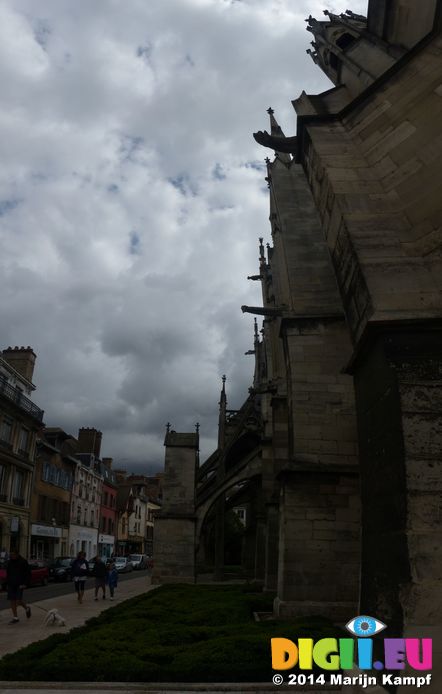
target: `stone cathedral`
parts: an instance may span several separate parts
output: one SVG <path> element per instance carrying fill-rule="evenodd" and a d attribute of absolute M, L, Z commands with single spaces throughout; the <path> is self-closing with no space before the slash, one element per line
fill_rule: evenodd
<path fill-rule="evenodd" d="M 442 503 L 442 77 L 441 0 L 369 0 L 367 17 L 350 12 L 306 19 L 312 41 L 309 55 L 335 86 L 316 96 L 304 92 L 292 102 L 296 115 L 291 136 L 285 136 L 269 108 L 270 128 L 254 134 L 255 140 L 275 153 L 266 159 L 272 244 L 259 243 L 259 265 L 249 279 L 262 285 L 262 306 L 242 306 L 243 312 L 255 314 L 254 377 L 247 400 L 239 410 L 228 410 L 228 386 L 223 379 L 220 401 L 218 449 L 204 462 L 198 461 L 198 433 L 167 432 L 163 510 L 156 525 L 154 581 L 193 581 L 207 549 L 207 528 L 211 523 L 215 576 L 222 578 L 224 558 L 223 537 L 226 508 L 237 506 L 248 508 L 242 559 L 248 575 L 276 593 L 274 616 L 321 614 L 342 622 L 358 614 L 370 614 L 388 624 L 387 636 L 442 634 L 441 541 Z"/>

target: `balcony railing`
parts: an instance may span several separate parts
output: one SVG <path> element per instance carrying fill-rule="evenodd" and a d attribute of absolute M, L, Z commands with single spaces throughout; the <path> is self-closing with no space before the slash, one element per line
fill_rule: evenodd
<path fill-rule="evenodd" d="M 43 420 L 44 411 L 37 407 L 30 399 L 25 396 L 18 390 L 2 378 L 0 378 L 0 393 L 19 406 L 23 410 L 39 421 Z"/>

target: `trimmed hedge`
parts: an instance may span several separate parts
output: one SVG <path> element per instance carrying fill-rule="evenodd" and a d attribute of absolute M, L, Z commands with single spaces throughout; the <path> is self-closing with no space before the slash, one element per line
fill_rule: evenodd
<path fill-rule="evenodd" d="M 245 592 L 242 586 L 205 586 L 171 585 L 162 587 L 107 610 L 82 627 L 74 629 L 65 635 L 57 634 L 6 656 L 0 660 L 0 679 L 33 681 L 136 681 L 140 682 L 185 681 L 213 682 L 270 681 L 272 676 L 270 646 L 270 637 L 283 636 L 294 640 L 304 635 L 317 639 L 338 634 L 332 623 L 320 617 L 305 618 L 291 622 L 269 621 L 255 623 L 252 611 L 271 611 L 273 596 Z"/>

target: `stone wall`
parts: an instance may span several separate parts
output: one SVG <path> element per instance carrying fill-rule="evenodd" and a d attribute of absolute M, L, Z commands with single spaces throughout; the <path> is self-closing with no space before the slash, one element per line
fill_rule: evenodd
<path fill-rule="evenodd" d="M 155 522 L 154 547 L 154 567 L 152 577 L 152 583 L 195 583 L 195 520 L 186 516 L 181 517 L 159 516 Z"/>
<path fill-rule="evenodd" d="M 441 674 L 442 600 L 440 587 L 442 578 L 442 536 L 440 511 L 442 499 L 442 423 L 440 361 L 442 350 L 442 329 L 429 326 L 413 332 L 410 327 L 401 331 L 380 331 L 366 357 L 355 364 L 355 378 L 360 436 L 361 464 L 363 538 L 361 601 L 361 611 L 373 614 L 389 625 L 388 636 L 402 634 L 407 637 L 432 638 L 434 646 L 433 684 L 427 691 L 439 691 Z"/>
<path fill-rule="evenodd" d="M 275 614 L 279 617 L 306 615 L 321 615 L 338 620 L 347 620 L 357 613 L 359 596 L 360 556 L 360 520 L 359 479 L 357 471 L 335 471 L 330 466 L 322 471 L 303 469 L 283 474 L 281 493 L 280 514 L 278 589 L 274 607 Z"/>
<path fill-rule="evenodd" d="M 196 524 L 195 507 L 195 485 L 198 445 L 198 434 L 180 433 L 171 430 L 166 436 L 165 443 L 166 448 L 163 484 L 163 503 L 161 511 L 156 518 L 154 540 L 154 568 L 152 578 L 152 583 L 195 582 L 195 528 Z"/>
<path fill-rule="evenodd" d="M 348 320 L 355 338 L 359 338 L 368 320 L 378 320 L 438 316 L 442 308 L 441 220 L 439 162 L 442 155 L 442 135 L 440 129 L 440 116 L 442 112 L 441 40 L 439 36 L 404 64 L 378 89 L 346 110 L 346 116 L 321 122 L 305 122 L 303 161 L 322 221 L 324 233 L 329 247 Z"/>
<path fill-rule="evenodd" d="M 442 218 L 440 168 L 442 152 L 442 79 L 441 66 L 442 42 L 439 34 L 406 56 L 384 80 L 333 118 L 305 119 L 301 124 L 303 149 L 300 154 L 319 213 L 355 348 L 351 368 L 355 381 L 361 472 L 363 538 L 361 608 L 388 623 L 392 633 L 411 633 L 419 628 L 435 629 L 442 612 L 439 594 L 441 531 L 440 514 L 442 434 L 440 409 L 442 386 L 440 375 L 440 319 L 442 308 Z"/>
<path fill-rule="evenodd" d="M 291 427 L 291 438 L 290 443 L 291 457 L 297 461 L 347 464 L 357 464 L 357 435 L 353 385 L 351 377 L 341 372 L 351 351 L 347 327 L 342 319 L 319 319 L 300 319 L 288 321 L 283 334 L 288 362 L 290 366 L 289 377 L 289 403 Z"/>
<path fill-rule="evenodd" d="M 358 596 L 359 564 L 359 515 L 355 506 L 350 507 L 349 495 L 357 495 L 357 436 L 353 381 L 342 371 L 351 354 L 352 348 L 332 265 L 316 207 L 302 168 L 298 164 L 277 158 L 268 168 L 271 197 L 271 221 L 274 246 L 269 255 L 274 305 L 280 312 L 277 331 L 273 330 L 284 349 L 284 389 L 279 383 L 272 401 L 272 425 L 273 473 L 281 487 L 278 516 L 274 507 L 268 506 L 267 523 L 267 552 L 265 586 L 274 585 L 276 569 L 271 563 L 278 560 L 275 611 L 279 616 L 315 613 L 350 617 Z M 336 557 L 345 553 L 353 567 L 342 574 L 336 572 Z M 278 553 L 272 551 L 270 542 L 275 539 L 275 521 L 279 521 Z M 350 493 L 346 478 L 337 471 L 349 466 Z M 325 572 L 330 581 L 320 578 L 328 563 L 334 565 Z M 347 597 L 338 596 L 340 589 Z"/>

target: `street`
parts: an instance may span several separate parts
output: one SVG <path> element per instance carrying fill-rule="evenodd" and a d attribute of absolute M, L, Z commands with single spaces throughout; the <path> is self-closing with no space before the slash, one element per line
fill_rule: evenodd
<path fill-rule="evenodd" d="M 49 581 L 46 586 L 37 586 L 25 589 L 24 598 L 31 603 L 72 593 L 74 593 L 74 586 L 72 581 L 62 582 Z M 145 569 L 119 574 L 119 583 L 129 580 L 149 575 L 149 570 Z M 9 604 L 6 599 L 6 590 L 0 593 L 0 609 L 5 609 Z M 94 577 L 92 576 L 86 580 L 86 590 L 94 587 Z"/>

